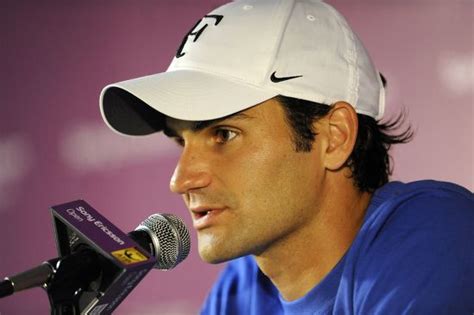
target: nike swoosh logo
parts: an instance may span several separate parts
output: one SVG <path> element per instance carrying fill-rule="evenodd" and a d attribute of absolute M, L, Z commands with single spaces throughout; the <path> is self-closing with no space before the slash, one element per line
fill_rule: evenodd
<path fill-rule="evenodd" d="M 271 79 L 272 82 L 277 83 L 284 81 L 293 79 L 298 78 L 303 76 L 301 75 L 292 76 L 284 77 L 278 77 L 274 74 L 276 74 L 276 71 L 274 71 L 271 75 L 270 79 Z"/>

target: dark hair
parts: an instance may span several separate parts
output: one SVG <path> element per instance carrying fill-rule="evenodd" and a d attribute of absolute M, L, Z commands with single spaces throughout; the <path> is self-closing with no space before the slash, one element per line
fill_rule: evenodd
<path fill-rule="evenodd" d="M 393 144 L 404 143 L 409 142 L 413 136 L 413 132 L 410 126 L 398 134 L 393 134 L 393 132 L 401 127 L 404 123 L 406 115 L 403 111 L 400 115 L 386 122 L 382 123 L 369 116 L 361 114 L 357 114 L 358 118 L 358 131 L 355 145 L 346 165 L 351 169 L 353 179 L 356 186 L 361 191 L 373 192 L 378 188 L 387 183 L 392 172 L 391 163 L 391 158 L 388 152 L 390 148 Z M 311 151 L 313 143 L 317 134 L 312 123 L 328 114 L 331 109 L 329 105 L 283 96 L 276 97 L 285 110 L 287 122 L 292 129 L 294 142 L 296 151 L 305 152 Z"/>

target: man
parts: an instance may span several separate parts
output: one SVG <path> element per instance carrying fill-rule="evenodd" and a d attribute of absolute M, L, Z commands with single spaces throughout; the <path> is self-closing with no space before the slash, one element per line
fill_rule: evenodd
<path fill-rule="evenodd" d="M 390 134 L 399 123 L 380 123 L 384 109 L 384 84 L 362 44 L 339 13 L 323 2 L 307 0 L 295 1 L 260 0 L 234 2 L 214 10 L 197 23 L 184 38 L 167 72 L 110 85 L 103 90 L 101 97 L 102 115 L 111 128 L 123 134 L 142 135 L 162 131 L 182 146 L 182 153 L 170 183 L 171 190 L 182 195 L 192 217 L 198 236 L 199 252 L 204 261 L 212 263 L 230 262 L 212 290 L 202 310 L 203 314 L 471 314 L 474 310 L 474 253 L 470 240 L 474 238 L 474 199 L 471 192 L 454 184 L 426 181 L 405 184 L 398 182 L 388 183 L 390 168 L 388 150 L 391 144 L 407 142 L 412 135 L 409 130 L 397 135 Z"/>

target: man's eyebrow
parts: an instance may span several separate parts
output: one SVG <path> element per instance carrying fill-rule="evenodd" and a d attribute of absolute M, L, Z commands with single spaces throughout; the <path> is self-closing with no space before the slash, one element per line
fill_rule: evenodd
<path fill-rule="evenodd" d="M 242 112 L 238 112 L 238 113 L 233 114 L 220 118 L 211 120 L 201 121 L 194 122 L 190 129 L 194 132 L 202 130 L 208 127 L 219 123 L 225 120 L 236 120 L 247 119 L 252 118 L 252 117 Z"/>
<path fill-rule="evenodd" d="M 237 112 L 239 113 L 232 114 L 221 118 L 210 120 L 196 121 L 191 123 L 190 130 L 194 132 L 200 131 L 208 127 L 219 123 L 225 120 L 237 120 L 254 118 L 242 112 Z M 163 130 L 164 134 L 169 137 L 179 137 L 179 135 L 177 131 L 171 127 L 167 126 L 166 124 Z"/>

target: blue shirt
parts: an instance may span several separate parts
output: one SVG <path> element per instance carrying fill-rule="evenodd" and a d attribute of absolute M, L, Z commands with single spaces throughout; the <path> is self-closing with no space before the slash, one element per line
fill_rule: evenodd
<path fill-rule="evenodd" d="M 259 269 L 253 257 L 247 256 L 230 261 L 212 289 L 202 309 L 202 314 L 299 314 L 467 314 L 474 315 L 474 198 L 471 192 L 455 184 L 432 181 L 420 181 L 411 183 L 392 182 L 385 185 L 375 192 L 366 213 L 361 228 L 348 251 L 327 276 L 302 298 L 291 302 L 284 301 L 275 286 Z"/>

